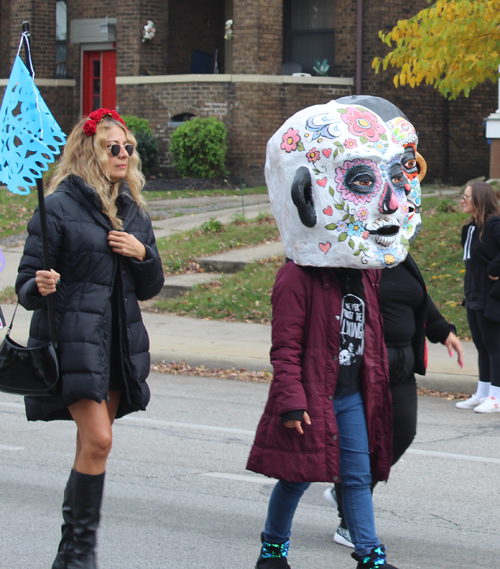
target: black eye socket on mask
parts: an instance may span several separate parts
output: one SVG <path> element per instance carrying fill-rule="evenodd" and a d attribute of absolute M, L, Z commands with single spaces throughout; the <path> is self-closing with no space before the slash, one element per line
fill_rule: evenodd
<path fill-rule="evenodd" d="M 396 187 L 400 189 L 404 189 L 404 187 L 408 182 L 407 178 L 406 178 L 401 166 L 398 162 L 390 166 L 390 177 L 392 184 Z"/>
<path fill-rule="evenodd" d="M 348 171 L 345 177 L 345 184 L 352 192 L 360 194 L 369 194 L 373 189 L 377 180 L 376 176 L 372 169 L 368 166 L 362 165 L 355 166 Z"/>
<path fill-rule="evenodd" d="M 402 166 L 404 170 L 408 174 L 413 174 L 419 171 L 418 163 L 417 162 L 414 148 L 410 146 L 405 148 L 401 161 Z"/>

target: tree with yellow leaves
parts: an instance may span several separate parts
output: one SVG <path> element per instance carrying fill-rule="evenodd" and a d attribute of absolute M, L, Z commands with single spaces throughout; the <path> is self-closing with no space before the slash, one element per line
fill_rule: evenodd
<path fill-rule="evenodd" d="M 378 73 L 382 65 L 384 70 L 390 66 L 400 68 L 394 79 L 395 85 L 409 85 L 413 87 L 424 82 L 433 85 L 446 97 L 454 99 L 462 92 L 467 97 L 472 89 L 486 80 L 496 81 L 499 77 L 500 53 L 500 0 L 437 0 L 433 5 L 407 20 L 400 20 L 390 33 L 379 32 L 382 41 L 394 49 L 382 58 L 378 57 L 374 59 L 373 66 Z"/>

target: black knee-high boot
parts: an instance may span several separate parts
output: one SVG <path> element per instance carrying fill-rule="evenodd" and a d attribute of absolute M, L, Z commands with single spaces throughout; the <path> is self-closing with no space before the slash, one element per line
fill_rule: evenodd
<path fill-rule="evenodd" d="M 72 553 L 66 569 L 96 569 L 95 549 L 96 545 L 96 533 L 100 519 L 100 511 L 103 492 L 105 473 L 97 475 L 89 475 L 74 471 L 73 490 L 73 515 L 74 519 L 73 526 Z"/>
<path fill-rule="evenodd" d="M 69 477 L 64 493 L 62 512 L 64 522 L 61 527 L 61 540 L 58 548 L 58 552 L 53 564 L 52 569 L 66 569 L 68 561 L 71 555 L 73 531 L 73 508 L 72 504 L 73 494 L 73 474 L 74 470 L 72 470 Z"/>

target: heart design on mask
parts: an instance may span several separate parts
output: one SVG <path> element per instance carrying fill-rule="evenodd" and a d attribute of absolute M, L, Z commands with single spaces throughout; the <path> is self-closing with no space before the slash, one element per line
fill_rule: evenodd
<path fill-rule="evenodd" d="M 327 158 L 329 158 L 332 151 L 331 147 L 330 149 L 324 149 L 322 150 L 322 154 Z"/>
<path fill-rule="evenodd" d="M 333 214 L 333 210 L 331 206 L 329 206 L 323 210 L 324 214 L 328 216 L 331 216 Z"/>
<path fill-rule="evenodd" d="M 327 243 L 319 243 L 319 247 L 321 251 L 325 254 L 327 254 L 331 247 L 331 243 L 329 242 L 325 242 Z"/>
<path fill-rule="evenodd" d="M 327 178 L 324 178 L 320 180 L 317 180 L 317 184 L 321 186 L 321 187 L 325 187 L 325 186 L 327 182 Z"/>

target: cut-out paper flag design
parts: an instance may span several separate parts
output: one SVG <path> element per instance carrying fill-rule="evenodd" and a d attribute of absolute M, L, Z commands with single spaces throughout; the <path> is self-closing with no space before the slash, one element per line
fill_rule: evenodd
<path fill-rule="evenodd" d="M 18 55 L 15 61 L 0 109 L 0 182 L 5 183 L 11 192 L 19 194 L 30 194 L 29 187 L 36 185 L 36 179 L 42 177 L 44 171 L 48 170 L 48 164 L 52 163 L 60 152 L 60 147 L 64 145 L 66 136 L 60 128 L 40 94 L 26 66 Z"/>

